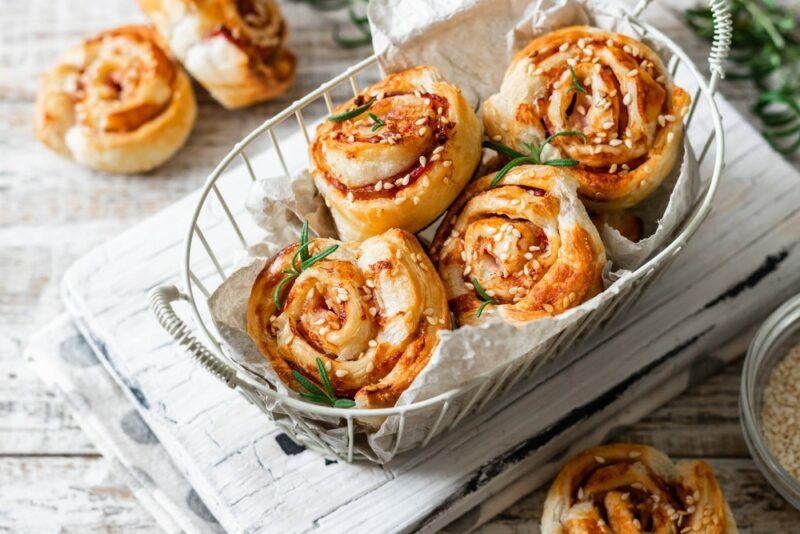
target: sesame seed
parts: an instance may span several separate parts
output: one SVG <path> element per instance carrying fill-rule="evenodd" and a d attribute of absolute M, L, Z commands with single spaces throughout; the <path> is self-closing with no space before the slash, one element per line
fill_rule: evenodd
<path fill-rule="evenodd" d="M 632 96 L 630 93 L 626 93 L 623 98 L 623 104 L 626 105 L 630 105 L 632 101 Z"/>
<path fill-rule="evenodd" d="M 369 340 L 368 342 L 368 346 L 373 348 L 377 346 L 377 342 L 374 340 Z"/>
<path fill-rule="evenodd" d="M 412 201 L 414 205 L 418 205 L 420 201 L 419 196 L 416 196 L 416 195 L 412 197 Z"/>
<path fill-rule="evenodd" d="M 555 310 L 555 309 L 552 305 L 548 304 L 544 304 L 543 307 L 544 310 L 549 313 L 553 313 Z"/>
<path fill-rule="evenodd" d="M 671 143 L 674 138 L 674 134 L 673 132 L 669 132 L 667 135 L 667 142 L 670 143 Z"/>
<path fill-rule="evenodd" d="M 567 61 L 568 65 L 572 66 L 573 67 L 577 65 L 577 60 L 574 58 L 568 58 Z"/>
<path fill-rule="evenodd" d="M 341 378 L 345 376 L 347 376 L 348 372 L 347 370 L 343 369 L 337 369 L 335 372 L 335 376 Z"/>
<path fill-rule="evenodd" d="M 569 43 L 564 43 L 559 47 L 559 51 L 563 52 L 567 50 L 569 47 Z"/>
<path fill-rule="evenodd" d="M 614 122 L 612 121 L 607 121 L 602 124 L 602 127 L 607 130 L 612 128 L 614 126 Z"/>
<path fill-rule="evenodd" d="M 626 138 L 624 141 L 625 146 L 630 149 L 633 145 L 632 141 L 630 138 Z"/>
<path fill-rule="evenodd" d="M 393 201 L 395 205 L 399 205 L 403 204 L 406 200 L 406 197 L 402 196 L 397 196 Z"/>
<path fill-rule="evenodd" d="M 419 136 L 423 136 L 428 132 L 427 127 L 423 127 L 419 129 L 418 134 Z"/>
<path fill-rule="evenodd" d="M 618 167 L 619 166 L 615 163 L 611 165 L 609 169 L 609 173 L 613 174 L 616 173 Z"/>
<path fill-rule="evenodd" d="M 663 117 L 669 122 L 673 122 L 677 119 L 676 118 L 674 115 L 670 114 L 666 115 Z"/>
<path fill-rule="evenodd" d="M 383 189 L 386 190 L 392 189 L 394 186 L 395 185 L 388 181 L 383 183 Z"/>
<path fill-rule="evenodd" d="M 639 73 L 638 69 L 631 69 L 626 75 L 629 77 L 634 77 L 638 75 Z"/>
<path fill-rule="evenodd" d="M 450 160 L 447 160 L 443 161 L 443 166 L 446 167 L 450 167 L 452 165 L 452 161 Z"/>
<path fill-rule="evenodd" d="M 374 189 L 375 191 L 379 191 L 383 188 L 383 184 L 382 180 L 380 181 L 379 181 L 375 184 Z"/>
<path fill-rule="evenodd" d="M 606 460 L 602 457 L 598 456 L 594 456 L 596 457 L 594 458 L 596 462 L 601 464 L 605 463 Z"/>
<path fill-rule="evenodd" d="M 622 145 L 622 140 L 617 139 L 613 139 L 609 142 L 610 146 L 614 147 Z"/>
<path fill-rule="evenodd" d="M 430 185 L 430 181 L 426 174 L 422 179 L 422 183 L 423 187 L 427 187 Z"/>
<path fill-rule="evenodd" d="M 419 126 L 420 126 L 426 123 L 427 120 L 428 119 L 424 117 L 419 119 L 414 123 Z"/>
<path fill-rule="evenodd" d="M 354 196 L 352 192 L 348 192 L 347 194 L 347 198 L 350 202 L 354 201 Z"/>
<path fill-rule="evenodd" d="M 662 127 L 664 127 L 666 123 L 666 119 L 665 119 L 664 115 L 659 115 L 657 119 L 658 124 Z"/>
<path fill-rule="evenodd" d="M 424 167 L 426 165 L 427 161 L 425 156 L 420 156 L 419 159 L 419 164 Z"/>

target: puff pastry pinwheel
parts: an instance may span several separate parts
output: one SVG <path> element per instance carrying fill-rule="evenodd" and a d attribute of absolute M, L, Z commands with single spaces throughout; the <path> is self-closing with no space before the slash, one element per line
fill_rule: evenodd
<path fill-rule="evenodd" d="M 445 82 L 433 67 L 418 67 L 391 75 L 335 110 L 335 114 L 318 127 L 316 137 L 310 148 L 315 183 L 331 210 L 342 239 L 364 239 L 394 227 L 415 233 L 432 223 L 455 198 L 470 178 L 481 158 L 481 125 L 476 115 L 457 88 Z"/>
<path fill-rule="evenodd" d="M 589 449 L 570 460 L 560 472 L 550 489 L 545 500 L 541 524 L 541 534 L 654 533 L 701 532 L 708 534 L 730 534 L 738 532 L 735 522 L 710 466 L 703 461 L 681 461 L 674 465 L 666 455 L 648 446 L 633 444 L 612 444 Z"/>
<path fill-rule="evenodd" d="M 580 183 L 579 192 L 587 206 L 595 210 L 616 210 L 635 205 L 655 190 L 675 167 L 681 154 L 683 131 L 682 120 L 691 99 L 686 92 L 673 84 L 659 56 L 642 42 L 623 35 L 585 26 L 574 26 L 548 33 L 534 40 L 516 55 L 508 69 L 499 92 L 484 103 L 484 121 L 488 137 L 518 152 L 526 153 L 531 143 L 539 144 L 550 135 L 562 131 L 581 131 L 583 136 L 567 135 L 554 138 L 546 150 L 576 161 L 576 174 Z"/>
<path fill-rule="evenodd" d="M 431 251 L 443 280 L 450 304 L 459 324 L 473 324 L 495 312 L 508 322 L 520 324 L 562 312 L 587 300 L 602 290 L 602 272 L 606 263 L 605 251 L 597 231 L 577 196 L 577 182 L 569 169 L 538 165 L 516 166 L 495 184 L 497 173 L 485 176 L 471 183 L 449 210 L 432 243 Z"/>
<path fill-rule="evenodd" d="M 148 26 L 126 26 L 102 32 L 68 51 L 59 64 L 45 73 L 37 96 L 34 123 L 36 136 L 48 147 L 89 167 L 102 171 L 127 173 L 148 171 L 165 162 L 184 144 L 196 120 L 196 104 L 190 80 L 179 65 L 171 59 L 161 47 L 156 33 Z"/>
<path fill-rule="evenodd" d="M 438 332 L 451 326 L 445 293 L 433 266 L 414 236 L 399 229 L 392 230 L 358 243 L 319 238 L 307 242 L 308 259 L 303 260 L 303 245 L 296 243 L 285 248 L 269 261 L 258 276 L 251 291 L 247 312 L 248 333 L 282 380 L 305 396 L 316 387 L 321 389 L 328 380 L 336 397 L 354 399 L 357 406 L 371 408 L 391 407 L 425 366 L 438 342 Z M 315 385 L 302 387 L 308 380 Z"/>
<path fill-rule="evenodd" d="M 227 108 L 238 108 L 275 97 L 285 92 L 294 80 L 296 67 L 295 56 L 284 47 L 287 34 L 287 27 L 275 0 L 139 0 L 139 5 L 154 23 L 172 51 L 195 79 L 199 81 L 217 101 Z"/>

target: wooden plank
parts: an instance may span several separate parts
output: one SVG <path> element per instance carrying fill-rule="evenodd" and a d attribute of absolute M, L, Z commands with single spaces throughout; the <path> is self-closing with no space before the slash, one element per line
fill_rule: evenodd
<path fill-rule="evenodd" d="M 18 457 L 0 459 L 0 531 L 19 532 L 96 532 L 123 531 L 156 532 L 157 527 L 150 516 L 141 507 L 129 489 L 117 481 L 108 462 L 104 458 L 92 457 L 65 458 L 61 457 Z"/>

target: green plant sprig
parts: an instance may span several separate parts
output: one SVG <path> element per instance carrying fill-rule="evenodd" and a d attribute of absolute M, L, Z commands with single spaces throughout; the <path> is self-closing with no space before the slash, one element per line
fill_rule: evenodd
<path fill-rule="evenodd" d="M 285 275 L 277 285 L 273 293 L 273 299 L 277 310 L 281 310 L 283 306 L 281 297 L 284 286 L 290 281 L 297 277 L 305 270 L 334 252 L 338 249 L 339 245 L 332 245 L 323 251 L 311 256 L 308 249 L 311 242 L 308 239 L 308 221 L 305 221 L 301 230 L 299 243 L 299 247 L 291 259 L 289 268 L 283 270 L 283 274 Z"/>
<path fill-rule="evenodd" d="M 776 150 L 784 154 L 791 154 L 800 149 L 800 35 L 796 14 L 789 8 L 781 6 L 774 0 L 733 0 L 730 9 L 733 27 L 731 50 L 732 67 L 727 74 L 729 79 L 751 81 L 760 92 L 752 107 L 753 112 L 761 121 L 763 135 Z M 709 8 L 687 9 L 684 15 L 688 24 L 699 36 L 709 40 L 713 39 L 713 14 Z"/>
<path fill-rule="evenodd" d="M 356 405 L 352 399 L 346 398 L 337 398 L 331 384 L 329 377 L 321 359 L 317 357 L 316 362 L 320 380 L 324 389 L 321 388 L 298 371 L 292 368 L 292 375 L 305 391 L 300 391 L 299 394 L 305 399 L 312 402 L 339 408 L 350 408 Z"/>
<path fill-rule="evenodd" d="M 330 115 L 327 120 L 335 122 L 342 122 L 356 117 L 360 115 L 369 109 L 373 105 L 377 98 L 373 97 L 364 104 L 353 109 L 343 112 L 339 114 Z"/>
<path fill-rule="evenodd" d="M 487 294 L 478 281 L 477 278 L 473 278 L 472 283 L 478 295 L 483 302 L 476 312 L 476 317 L 481 317 L 482 314 L 485 308 L 490 305 L 494 305 L 499 304 L 497 300 Z"/>
<path fill-rule="evenodd" d="M 568 94 L 574 91 L 579 92 L 583 94 L 587 94 L 587 91 L 580 81 L 572 66 L 569 66 L 569 69 L 571 76 L 572 83 L 570 89 L 568 90 Z"/>
<path fill-rule="evenodd" d="M 335 25 L 332 33 L 333 39 L 340 47 L 348 49 L 356 48 L 370 44 L 372 39 L 367 17 L 362 14 L 364 10 L 363 6 L 367 4 L 368 0 L 294 0 L 308 5 L 313 9 L 325 12 L 333 12 L 347 8 L 350 23 L 357 31 L 355 37 L 343 36 L 342 25 L 338 24 Z"/>
<path fill-rule="evenodd" d="M 548 137 L 538 146 L 534 143 L 521 143 L 530 151 L 530 155 L 525 155 L 503 144 L 492 141 L 484 141 L 482 146 L 492 149 L 513 159 L 498 171 L 488 187 L 493 188 L 501 181 L 510 170 L 517 166 L 527 164 L 535 164 L 562 167 L 577 166 L 579 162 L 573 159 L 555 159 L 544 161 L 541 160 L 542 152 L 546 145 L 550 144 L 556 137 L 572 135 L 579 136 L 584 139 L 587 137 L 582 132 L 573 130 L 565 130 L 554 133 Z"/>
<path fill-rule="evenodd" d="M 385 126 L 385 122 L 382 121 L 378 116 L 373 113 L 369 113 L 368 115 L 373 122 L 373 127 L 372 125 L 371 131 L 374 132 L 378 129 L 384 126 Z"/>

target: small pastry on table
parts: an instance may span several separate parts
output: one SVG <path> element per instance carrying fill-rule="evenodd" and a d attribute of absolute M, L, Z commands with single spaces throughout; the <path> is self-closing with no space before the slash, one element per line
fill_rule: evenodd
<path fill-rule="evenodd" d="M 44 144 L 59 153 L 93 169 L 110 172 L 131 173 L 148 171 L 164 163 L 184 144 L 195 122 L 196 106 L 192 85 L 182 68 L 164 50 L 156 32 L 148 26 L 126 26 L 105 31 L 69 50 L 59 64 L 44 74 L 36 100 L 35 133 Z"/>
<path fill-rule="evenodd" d="M 710 465 L 702 461 L 682 461 L 675 464 L 664 454 L 649 446 L 625 443 L 590 448 L 567 462 L 552 484 L 545 500 L 541 523 L 541 534 L 602 534 L 675 533 L 736 534 L 737 526 Z"/>
<path fill-rule="evenodd" d="M 251 290 L 247 312 L 247 331 L 283 382 L 306 397 L 317 388 L 323 391 L 329 381 L 333 394 L 340 399 L 353 399 L 359 408 L 390 408 L 426 365 L 438 343 L 438 332 L 452 327 L 442 282 L 414 235 L 396 228 L 359 243 L 319 238 L 290 245 L 271 258 L 258 276 Z"/>
<path fill-rule="evenodd" d="M 606 262 L 605 250 L 597 231 L 577 195 L 578 182 L 570 169 L 545 165 L 515 166 L 504 175 L 493 173 L 470 183 L 448 212 L 438 230 L 431 246 L 431 252 L 445 286 L 450 304 L 460 325 L 476 323 L 496 314 L 511 323 L 520 324 L 555 315 L 584 302 L 603 289 L 602 275 Z"/>
<path fill-rule="evenodd" d="M 153 22 L 171 50 L 195 79 L 209 91 L 213 98 L 227 108 L 239 108 L 273 98 L 285 92 L 294 80 L 296 68 L 295 56 L 285 48 L 287 26 L 275 0 L 139 0 L 140 7 Z"/>
<path fill-rule="evenodd" d="M 356 240 L 380 234 L 390 228 L 398 228 L 415 233 L 429 225 L 445 211 L 471 177 L 481 158 L 481 125 L 474 111 L 457 88 L 443 80 L 433 67 L 419 67 L 391 75 L 335 109 L 333 114 L 317 128 L 316 137 L 309 148 L 314 181 L 332 212 L 341 239 Z"/>
<path fill-rule="evenodd" d="M 575 172 L 580 184 L 579 192 L 587 207 L 595 211 L 620 210 L 637 204 L 653 192 L 675 168 L 682 153 L 683 135 L 682 119 L 688 110 L 690 99 L 688 93 L 674 84 L 660 57 L 644 43 L 630 37 L 585 26 L 574 26 L 547 33 L 535 39 L 515 56 L 505 75 L 500 91 L 485 102 L 483 109 L 487 137 L 519 153 L 527 153 L 531 144 L 541 145 L 546 138 L 560 132 L 577 132 L 577 135 L 557 135 L 545 149 L 545 157 L 569 158 L 578 162 Z"/>

